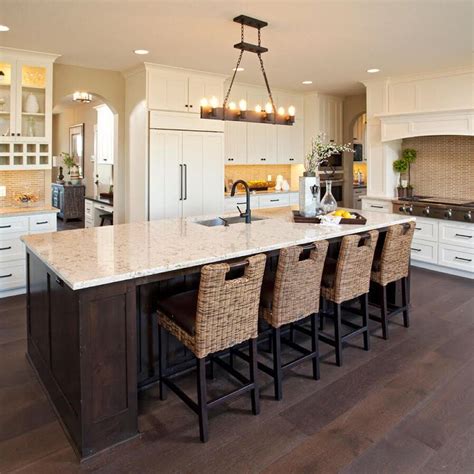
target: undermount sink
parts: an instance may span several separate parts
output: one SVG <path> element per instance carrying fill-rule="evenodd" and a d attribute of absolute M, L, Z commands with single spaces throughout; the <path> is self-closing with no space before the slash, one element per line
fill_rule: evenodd
<path fill-rule="evenodd" d="M 212 219 L 200 221 L 196 221 L 197 224 L 203 225 L 208 227 L 223 226 L 228 226 L 232 224 L 241 223 L 245 223 L 245 217 L 235 216 L 233 217 L 223 218 L 219 217 Z M 265 220 L 265 217 L 252 217 L 252 221 L 256 221 Z"/>

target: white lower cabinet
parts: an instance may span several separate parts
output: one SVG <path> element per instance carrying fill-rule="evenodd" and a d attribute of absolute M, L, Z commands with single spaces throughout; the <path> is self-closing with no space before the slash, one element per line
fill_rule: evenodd
<path fill-rule="evenodd" d="M 24 235 L 56 231 L 56 213 L 45 213 L 43 214 L 36 214 L 14 217 L 0 217 L 0 298 L 10 296 L 16 294 L 24 293 L 26 284 L 26 258 L 25 247 L 20 237 Z"/>
<path fill-rule="evenodd" d="M 411 257 L 415 266 L 418 262 L 430 264 L 435 267 L 427 267 L 450 273 L 449 269 L 454 270 L 457 275 L 474 278 L 474 224 L 458 222 L 453 222 L 436 219 L 421 218 L 417 218 L 414 237 L 411 248 Z"/>
<path fill-rule="evenodd" d="M 290 206 L 290 198 L 289 194 L 283 194 L 281 195 L 270 195 L 266 196 L 262 195 L 259 196 L 259 208 L 278 207 Z"/>
<path fill-rule="evenodd" d="M 388 200 L 387 201 L 383 200 L 371 199 L 366 199 L 362 198 L 362 210 L 390 213 L 392 209 L 392 202 Z"/>
<path fill-rule="evenodd" d="M 223 212 L 223 133 L 162 130 L 152 129 L 150 133 L 149 190 L 149 219 L 174 218 Z"/>
<path fill-rule="evenodd" d="M 280 207 L 284 207 L 296 204 L 299 202 L 299 192 L 283 192 L 281 193 L 274 193 L 251 195 L 250 202 L 251 210 L 262 208 Z M 224 210 L 227 212 L 237 211 L 237 206 L 239 206 L 244 212 L 246 204 L 246 195 L 241 195 L 234 197 L 225 197 Z"/>

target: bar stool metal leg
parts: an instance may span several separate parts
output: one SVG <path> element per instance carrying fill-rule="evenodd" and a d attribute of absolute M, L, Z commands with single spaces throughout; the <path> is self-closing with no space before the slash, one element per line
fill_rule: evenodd
<path fill-rule="evenodd" d="M 402 304 L 404 308 L 403 315 L 404 326 L 407 328 L 410 326 L 409 316 L 408 299 L 408 279 L 409 278 L 406 277 L 402 278 Z"/>
<path fill-rule="evenodd" d="M 335 341 L 336 362 L 337 366 L 342 366 L 342 334 L 341 311 L 341 304 L 335 302 L 334 307 L 335 314 L 334 315 L 334 322 L 335 336 L 334 343 Z"/>
<path fill-rule="evenodd" d="M 273 355 L 274 377 L 274 382 L 275 400 L 282 400 L 282 375 L 281 352 L 281 333 L 280 328 L 272 328 L 273 344 Z"/>
<path fill-rule="evenodd" d="M 388 320 L 387 297 L 387 287 L 385 286 L 381 286 L 381 319 L 382 331 L 383 339 L 386 340 L 388 339 Z"/>
<path fill-rule="evenodd" d="M 206 377 L 206 362 L 205 358 L 197 358 L 197 381 L 198 403 L 199 428 L 200 430 L 200 439 L 203 443 L 208 441 L 208 411 L 207 400 Z"/>
<path fill-rule="evenodd" d="M 313 377 L 316 381 L 320 379 L 320 373 L 319 350 L 319 338 L 317 320 L 316 321 L 317 316 L 315 313 L 311 315 L 311 348 L 312 352 L 316 354 L 312 359 L 313 373 Z"/>
<path fill-rule="evenodd" d="M 362 324 L 366 329 L 363 334 L 364 344 L 364 350 L 369 351 L 370 349 L 370 344 L 369 321 L 368 298 L 368 292 L 360 297 L 362 313 Z"/>
<path fill-rule="evenodd" d="M 254 387 L 251 391 L 252 413 L 257 416 L 260 412 L 259 389 L 256 381 L 257 369 L 257 339 L 255 338 L 249 341 L 249 360 L 250 378 L 250 382 L 254 384 Z"/>

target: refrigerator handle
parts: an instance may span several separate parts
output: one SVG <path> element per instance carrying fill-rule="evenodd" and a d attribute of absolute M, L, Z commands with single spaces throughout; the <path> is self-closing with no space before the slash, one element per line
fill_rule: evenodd
<path fill-rule="evenodd" d="M 184 200 L 187 200 L 187 164 L 182 165 L 184 166 Z"/>
<path fill-rule="evenodd" d="M 180 196 L 179 200 L 182 201 L 183 199 L 183 165 L 181 164 L 179 164 L 180 170 Z"/>

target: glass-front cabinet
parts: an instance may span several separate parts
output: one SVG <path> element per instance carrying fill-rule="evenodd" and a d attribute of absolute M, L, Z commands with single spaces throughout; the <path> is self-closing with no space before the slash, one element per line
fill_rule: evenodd
<path fill-rule="evenodd" d="M 0 169 L 20 169 L 47 168 L 51 167 L 52 100 L 52 73 L 53 63 L 57 56 L 49 54 L 25 52 L 7 48 L 0 48 Z"/>

